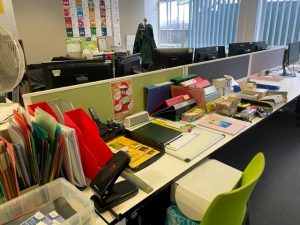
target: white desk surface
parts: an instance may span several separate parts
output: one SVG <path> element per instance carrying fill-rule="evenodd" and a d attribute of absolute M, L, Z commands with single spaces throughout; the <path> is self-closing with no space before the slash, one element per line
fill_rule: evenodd
<path fill-rule="evenodd" d="M 138 177 L 142 179 L 152 186 L 152 188 L 155 190 L 149 194 L 147 194 L 141 190 L 139 190 L 138 194 L 121 204 L 113 208 L 114 211 L 119 214 L 125 214 L 129 210 L 134 207 L 149 196 L 165 186 L 181 177 L 191 169 L 202 160 L 208 156 L 212 153 L 217 150 L 228 142 L 235 138 L 248 129 L 262 120 L 263 119 L 258 117 L 251 121 L 253 123 L 245 122 L 248 127 L 236 135 L 225 134 L 225 138 L 224 138 L 198 156 L 190 162 L 185 162 L 172 156 L 165 153 L 162 157 L 152 164 L 146 168 L 136 173 L 135 173 Z M 279 91 L 288 91 L 288 101 L 290 101 L 297 97 L 300 93 L 300 75 L 298 72 L 297 77 L 285 78 L 282 81 L 276 82 L 256 81 L 259 83 L 279 85 L 281 87 Z M 109 211 L 102 214 L 107 221 L 112 222 L 114 218 Z M 95 224 L 99 225 L 106 224 L 102 219 L 95 214 L 96 219 Z M 83 192 L 88 197 L 92 197 L 92 192 L 89 188 Z M 284 104 L 276 106 L 274 112 L 281 108 Z M 209 128 L 204 128 L 210 130 Z"/>

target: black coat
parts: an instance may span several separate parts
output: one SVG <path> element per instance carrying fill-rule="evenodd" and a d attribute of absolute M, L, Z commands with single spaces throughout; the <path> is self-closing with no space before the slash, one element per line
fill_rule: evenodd
<path fill-rule="evenodd" d="M 145 26 L 141 23 L 140 23 L 137 30 L 133 49 L 133 53 L 141 53 L 142 59 L 142 64 L 145 65 L 149 65 L 153 64 L 153 49 L 157 47 L 156 46 L 154 38 L 153 29 L 151 24 L 146 24 L 146 26 Z"/>

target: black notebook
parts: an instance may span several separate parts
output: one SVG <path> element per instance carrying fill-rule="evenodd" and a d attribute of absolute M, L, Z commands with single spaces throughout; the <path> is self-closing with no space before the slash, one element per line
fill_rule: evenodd
<path fill-rule="evenodd" d="M 182 132 L 166 127 L 153 123 L 149 123 L 132 131 L 131 130 L 131 135 L 135 138 L 140 140 L 151 141 L 161 145 L 164 146 L 168 144 L 174 140 L 182 136 Z"/>

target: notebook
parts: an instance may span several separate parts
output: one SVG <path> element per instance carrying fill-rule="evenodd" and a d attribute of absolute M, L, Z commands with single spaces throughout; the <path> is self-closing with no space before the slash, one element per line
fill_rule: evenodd
<path fill-rule="evenodd" d="M 217 114 L 214 113 L 210 115 L 205 115 L 199 122 L 197 125 L 206 127 L 223 132 L 229 134 L 234 135 L 241 131 L 242 130 L 247 127 L 247 126 L 246 122 L 241 121 L 231 118 Z"/>
<path fill-rule="evenodd" d="M 159 144 L 162 146 L 164 146 L 168 144 L 178 138 L 182 136 L 182 132 L 181 132 L 177 130 L 166 127 L 163 126 L 158 124 L 152 123 L 151 122 L 147 124 L 132 131 L 131 130 L 131 134 L 134 138 L 139 139 L 151 141 L 155 143 Z"/>

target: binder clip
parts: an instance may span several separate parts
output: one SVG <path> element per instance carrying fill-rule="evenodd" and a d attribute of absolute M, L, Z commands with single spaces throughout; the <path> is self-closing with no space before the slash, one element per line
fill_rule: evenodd
<path fill-rule="evenodd" d="M 138 193 L 138 188 L 129 181 L 128 180 L 124 180 L 120 182 L 116 183 L 115 182 L 120 175 L 123 171 L 128 165 L 130 161 L 130 157 L 127 153 L 123 151 L 119 151 L 112 157 L 98 173 L 94 179 L 91 182 L 90 186 L 94 193 L 94 194 L 91 198 L 94 202 L 96 213 L 99 214 L 104 212 L 108 210 L 112 212 L 112 208 L 117 205 L 123 202 L 132 197 Z M 116 214 L 113 212 L 114 216 Z"/>

